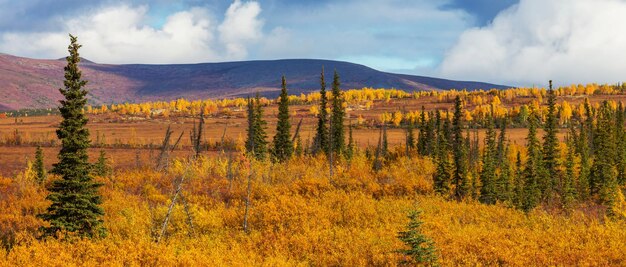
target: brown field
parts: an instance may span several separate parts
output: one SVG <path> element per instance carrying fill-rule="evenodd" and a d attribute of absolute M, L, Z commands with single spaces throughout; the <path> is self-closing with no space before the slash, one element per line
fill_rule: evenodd
<path fill-rule="evenodd" d="M 89 127 L 93 143 L 102 143 L 115 168 L 126 168 L 153 164 L 155 158 L 158 154 L 157 147 L 161 144 L 166 128 L 170 125 L 174 132 L 174 139 L 184 132 L 181 141 L 181 146 L 175 153 L 176 157 L 191 154 L 189 134 L 195 122 L 193 117 L 181 117 L 146 119 L 141 117 L 121 116 L 112 113 L 104 115 L 90 115 Z M 55 131 L 61 119 L 59 116 L 39 116 L 35 117 L 20 117 L 16 125 L 14 118 L 0 118 L 0 143 L 5 144 L 7 139 L 16 138 L 15 130 L 25 144 L 0 146 L 0 175 L 12 175 L 26 166 L 28 160 L 34 157 L 35 146 L 28 143 L 34 142 L 47 144 L 44 148 L 46 157 L 45 162 L 49 167 L 55 162 L 58 148 Z M 393 99 L 389 102 L 376 101 L 371 110 L 348 110 L 346 124 L 351 120 L 354 124 L 359 115 L 365 119 L 363 126 L 355 127 L 353 135 L 358 147 L 374 146 L 378 141 L 379 129 L 376 125 L 382 112 L 394 112 L 399 110 L 416 111 L 425 106 L 426 110 L 441 109 L 452 109 L 452 103 L 439 103 L 432 96 L 416 99 Z M 223 136 L 240 144 L 245 140 L 246 126 L 245 110 L 233 110 L 230 117 L 210 117 L 205 120 L 205 142 L 214 145 L 221 142 Z M 301 130 L 302 141 L 307 144 L 313 137 L 317 119 L 309 113 L 310 105 L 294 105 L 290 107 L 292 114 L 292 131 L 294 131 L 299 120 L 303 119 Z M 268 122 L 268 134 L 270 142 L 275 130 L 277 107 L 273 105 L 265 108 L 265 116 Z M 403 129 L 391 128 L 387 132 L 390 146 L 404 144 L 405 134 Z M 525 144 L 526 129 L 509 129 L 507 133 L 510 141 L 521 145 Z M 600 95 L 590 97 L 592 102 L 599 102 L 608 99 L 619 101 L 626 100 L 625 95 L 608 96 Z M 518 98 L 512 103 L 502 103 L 508 107 L 531 102 L 531 98 Z M 559 97 L 559 99 L 574 103 L 581 103 L 585 97 Z M 90 157 L 94 162 L 100 148 L 91 148 Z M 480 130 L 479 135 L 482 141 L 484 130 Z M 565 135 L 566 130 L 562 128 L 561 137 Z"/>

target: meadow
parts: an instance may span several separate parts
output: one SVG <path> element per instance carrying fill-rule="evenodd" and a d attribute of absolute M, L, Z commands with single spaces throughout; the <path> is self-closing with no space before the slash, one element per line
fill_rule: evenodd
<path fill-rule="evenodd" d="M 153 102 L 148 110 L 133 111 L 132 105 L 87 110 L 91 135 L 90 161 L 94 162 L 100 150 L 106 151 L 113 172 L 95 179 L 103 185 L 99 191 L 103 197 L 105 238 L 92 240 L 73 237 L 39 239 L 39 227 L 46 223 L 37 217 L 51 203 L 45 199 L 48 185 L 57 177 L 50 174 L 43 184 L 37 183 L 32 163 L 36 146 L 43 146 L 45 167 L 49 170 L 60 148 L 54 132 L 61 120 L 57 115 L 9 117 L 0 119 L 0 241 L 5 253 L 0 256 L 0 265 L 82 266 L 104 264 L 115 266 L 175 265 L 187 266 L 397 266 L 404 257 L 396 252 L 405 246 L 396 236 L 406 227 L 408 211 L 422 209 L 423 234 L 434 241 L 441 266 L 571 266 L 617 266 L 626 264 L 626 222 L 623 218 L 606 216 L 603 206 L 592 201 L 579 201 L 567 210 L 544 204 L 528 211 L 518 210 L 512 202 L 504 201 L 488 206 L 474 197 L 456 201 L 449 195 L 437 193 L 434 182 L 437 170 L 437 160 L 405 148 L 406 131 L 402 123 L 394 125 L 394 115 L 400 111 L 402 122 L 418 119 L 423 105 L 426 112 L 452 110 L 456 94 L 464 96 L 468 121 L 475 121 L 477 138 L 483 150 L 486 129 L 481 124 L 482 113 L 514 119 L 520 116 L 520 107 L 535 105 L 545 111 L 545 89 L 512 90 L 499 92 L 432 92 L 394 97 L 392 91 L 366 100 L 347 101 L 347 121 L 352 121 L 357 148 L 354 157 L 335 159 L 331 167 L 325 155 L 297 155 L 284 162 L 258 161 L 245 156 L 246 110 L 235 105 L 218 105 L 206 118 L 204 137 L 206 148 L 196 160 L 188 160 L 193 153 L 190 132 L 197 126 L 198 114 L 193 105 L 171 108 L 172 114 L 163 115 Z M 617 102 L 626 99 L 626 95 L 595 85 L 587 85 L 578 93 L 558 93 L 559 114 L 567 113 L 565 106 L 572 106 L 569 116 L 560 116 L 559 143 L 564 148 L 569 120 L 577 115 L 586 98 L 594 107 L 608 99 Z M 318 103 L 313 99 L 296 102 L 290 107 L 293 128 L 302 119 L 300 134 L 308 145 L 315 134 L 316 117 L 312 108 Z M 164 134 L 169 125 L 177 138 L 182 132 L 181 145 L 174 152 L 168 168 L 157 170 L 155 164 Z M 511 125 L 506 134 L 511 150 L 507 156 L 514 163 L 516 151 L 521 151 L 525 161 L 526 125 Z M 373 170 L 374 155 L 383 123 L 389 126 L 387 135 L 390 151 L 381 170 Z M 264 108 L 270 137 L 275 134 L 277 106 L 270 99 Z M 162 236 L 161 231 L 178 184 L 183 177 L 182 191 L 186 205 L 179 201 L 173 207 L 169 224 Z M 514 173 L 522 170 L 511 165 Z"/>

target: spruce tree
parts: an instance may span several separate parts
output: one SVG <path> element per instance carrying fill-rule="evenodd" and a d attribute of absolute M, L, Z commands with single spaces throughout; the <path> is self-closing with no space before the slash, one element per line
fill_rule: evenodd
<path fill-rule="evenodd" d="M 246 147 L 246 151 L 253 156 L 258 160 L 262 160 L 266 158 L 267 152 L 267 140 L 266 128 L 267 122 L 263 120 L 263 110 L 260 101 L 260 95 L 257 93 L 254 100 L 248 98 L 247 111 L 248 121 Z"/>
<path fill-rule="evenodd" d="M 436 169 L 433 175 L 433 185 L 435 192 L 443 196 L 448 196 L 450 191 L 450 182 L 452 175 L 452 163 L 450 162 L 449 151 L 447 141 L 445 138 L 438 138 L 438 147 L 440 147 L 436 156 L 435 154 Z"/>
<path fill-rule="evenodd" d="M 279 100 L 278 115 L 278 120 L 276 128 L 276 133 L 274 137 L 274 147 L 272 152 L 275 160 L 282 162 L 288 159 L 292 156 L 293 152 L 293 144 L 291 138 L 290 129 L 291 127 L 289 119 L 289 101 L 287 91 L 286 80 L 284 75 L 282 78 L 282 87 L 280 96 Z"/>
<path fill-rule="evenodd" d="M 247 127 L 246 132 L 247 130 L 247 138 L 245 144 L 246 148 L 246 152 L 249 153 L 254 154 L 253 139 L 254 141 L 255 135 L 255 127 L 256 123 L 255 118 L 256 120 L 254 101 L 248 97 L 247 102 Z"/>
<path fill-rule="evenodd" d="M 513 203 L 516 208 L 522 209 L 525 202 L 525 190 L 524 181 L 525 183 L 523 165 L 521 157 L 521 153 L 519 150 L 516 156 L 514 187 L 514 196 Z"/>
<path fill-rule="evenodd" d="M 470 184 L 468 178 L 468 168 L 467 149 L 465 146 L 464 139 L 462 133 L 463 127 L 463 110 L 461 97 L 457 96 L 455 100 L 452 135 L 453 141 L 454 168 L 453 185 L 454 183 L 455 196 L 459 201 L 469 194 Z"/>
<path fill-rule="evenodd" d="M 414 149 L 415 147 L 415 143 L 414 130 L 413 123 L 409 121 L 407 121 L 406 130 L 406 142 L 407 152 L 408 152 Z M 408 157 L 408 153 L 407 154 Z"/>
<path fill-rule="evenodd" d="M 547 176 L 543 179 L 540 180 L 540 185 L 542 193 L 544 199 L 548 199 L 554 194 L 555 190 L 554 190 L 561 175 L 560 171 L 560 165 L 558 161 L 559 157 L 559 141 L 557 136 L 558 124 L 556 110 L 556 96 L 554 91 L 552 88 L 552 82 L 550 79 L 549 84 L 550 84 L 547 101 L 548 107 L 548 114 L 547 112 L 544 128 L 545 133 L 543 137 L 543 163 Z"/>
<path fill-rule="evenodd" d="M 565 173 L 563 181 L 562 190 L 562 205 L 567 211 L 571 206 L 575 199 L 576 195 L 574 184 L 576 172 L 574 158 L 575 160 L 575 144 L 573 138 L 568 138 L 567 147 L 568 150 L 566 158 L 565 167 Z"/>
<path fill-rule="evenodd" d="M 36 176 L 36 181 L 38 184 L 42 184 L 45 180 L 47 175 L 44 164 L 44 160 L 43 151 L 41 148 L 41 146 L 37 146 L 35 156 L 34 168 Z"/>
<path fill-rule="evenodd" d="M 110 166 L 109 166 L 105 151 L 104 150 L 100 150 L 100 154 L 98 159 L 96 163 L 93 168 L 94 170 L 94 175 L 104 177 L 104 176 L 108 176 L 111 172 L 112 171 Z"/>
<path fill-rule="evenodd" d="M 589 149 L 590 149 L 587 135 L 588 131 L 586 130 L 585 121 L 580 121 L 580 131 L 577 139 L 578 141 L 577 146 L 578 154 L 580 158 L 580 173 L 577 181 L 577 187 L 578 197 L 582 200 L 587 200 L 591 193 L 590 190 L 590 183 L 591 163 Z"/>
<path fill-rule="evenodd" d="M 424 156 L 433 156 L 437 155 L 437 136 L 439 121 L 440 121 L 439 112 L 434 112 L 436 113 L 430 112 L 429 119 L 425 127 L 426 134 L 425 137 L 425 147 Z M 437 114 L 436 116 L 433 114 Z"/>
<path fill-rule="evenodd" d="M 356 145 L 353 138 L 353 127 L 351 122 L 349 125 L 349 131 L 348 144 L 346 153 L 346 157 L 347 159 L 351 159 L 352 158 L 354 154 L 356 149 Z"/>
<path fill-rule="evenodd" d="M 87 82 L 81 78 L 82 74 L 78 66 L 80 59 L 78 49 L 82 46 L 77 43 L 77 38 L 70 35 L 71 44 L 68 48 L 70 55 L 66 59 L 64 88 L 58 89 L 64 98 L 59 109 L 63 119 L 56 133 L 62 144 L 61 150 L 58 155 L 59 162 L 54 165 L 52 172 L 62 177 L 52 182 L 48 188 L 50 192 L 46 198 L 51 202 L 45 213 L 38 215 L 50 225 L 41 228 L 43 236 L 55 236 L 57 232 L 62 231 L 75 232 L 80 236 L 91 238 L 104 236 L 106 232 L 103 223 L 104 210 L 100 205 L 102 201 L 97 189 L 103 185 L 94 181 L 90 174 L 91 167 L 88 161 L 87 149 L 90 147 L 89 132 L 86 126 L 88 120 L 83 111 L 87 102 L 86 96 L 87 92 L 84 88 Z"/>
<path fill-rule="evenodd" d="M 625 118 L 624 117 L 624 108 L 622 102 L 620 101 L 617 108 L 615 116 L 615 134 L 614 138 L 616 141 L 616 150 L 617 154 L 615 160 L 616 158 L 616 165 L 618 173 L 617 179 L 618 185 L 622 185 L 626 183 L 626 135 L 624 129 Z"/>
<path fill-rule="evenodd" d="M 495 204 L 497 199 L 496 182 L 496 152 L 496 136 L 491 119 L 488 119 L 487 126 L 485 141 L 485 148 L 484 148 L 482 169 L 480 175 L 480 179 L 482 184 L 480 192 L 481 192 L 479 200 L 483 203 L 488 204 Z"/>
<path fill-rule="evenodd" d="M 535 110 L 533 109 L 530 114 L 528 120 L 529 127 L 527 139 L 527 151 L 528 157 L 523 175 L 524 177 L 524 196 L 522 200 L 522 209 L 527 212 L 538 206 L 541 196 L 539 185 L 540 180 L 543 179 L 542 162 L 542 154 L 539 145 L 539 141 L 536 136 L 537 132 L 537 127 L 539 119 Z"/>
<path fill-rule="evenodd" d="M 612 134 L 614 118 L 607 101 L 604 101 L 597 115 L 597 125 L 594 137 L 594 159 L 591 172 L 592 192 L 598 195 L 599 202 L 607 207 L 607 212 L 611 215 L 617 196 L 617 171 L 615 167 L 615 159 L 616 153 L 614 135 Z"/>
<path fill-rule="evenodd" d="M 426 156 L 427 154 L 427 144 L 426 146 L 428 135 L 428 122 L 426 118 L 426 112 L 424 106 L 421 107 L 421 112 L 419 120 L 419 131 L 417 145 L 417 150 L 419 155 Z"/>
<path fill-rule="evenodd" d="M 328 137 L 329 137 L 328 120 L 328 113 L 327 111 L 328 101 L 326 93 L 326 85 L 324 75 L 324 68 L 322 67 L 320 78 L 320 95 L 319 112 L 317 116 L 318 122 L 316 132 L 314 139 L 314 153 L 321 151 L 328 153 L 330 147 Z"/>
<path fill-rule="evenodd" d="M 421 228 L 423 223 L 420 218 L 421 212 L 420 210 L 413 210 L 408 214 L 409 221 L 406 230 L 398 232 L 398 238 L 406 245 L 407 249 L 398 250 L 398 252 L 406 256 L 410 260 L 404 260 L 402 264 L 417 264 L 429 266 L 437 266 L 438 258 L 434 242 L 429 238 L 423 234 Z"/>
<path fill-rule="evenodd" d="M 342 92 L 340 88 L 340 82 L 338 73 L 335 70 L 334 74 L 332 86 L 332 110 L 331 117 L 332 131 L 330 134 L 333 136 L 330 138 L 332 141 L 331 148 L 333 153 L 337 155 L 341 155 L 345 150 L 345 136 L 343 124 L 344 119 L 345 115 L 345 111 L 343 106 L 344 100 Z"/>

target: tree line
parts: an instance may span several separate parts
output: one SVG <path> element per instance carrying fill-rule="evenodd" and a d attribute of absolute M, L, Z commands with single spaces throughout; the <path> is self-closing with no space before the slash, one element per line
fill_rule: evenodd
<path fill-rule="evenodd" d="M 585 116 L 577 116 L 569 123 L 564 147 L 558 137 L 559 128 L 556 105 L 556 95 L 552 89 L 551 82 L 547 97 L 547 112 L 543 124 L 536 109 L 530 109 L 525 149 L 511 155 L 512 145 L 507 140 L 507 118 L 487 117 L 485 134 L 482 147 L 479 143 L 477 131 L 471 131 L 472 126 L 465 123 L 462 117 L 463 101 L 459 95 L 456 99 L 452 118 L 442 118 L 437 111 L 428 119 L 423 115 L 418 124 L 419 131 L 416 143 L 407 140 L 407 147 L 416 150 L 418 154 L 433 158 L 436 164 L 436 170 L 433 176 L 434 189 L 437 193 L 457 200 L 474 199 L 486 204 L 504 203 L 528 212 L 541 205 L 569 210 L 576 204 L 589 201 L 604 206 L 608 215 L 616 215 L 618 202 L 622 193 L 619 188 L 626 182 L 626 135 L 624 129 L 624 109 L 621 103 L 614 109 L 606 100 L 596 109 L 585 100 Z M 543 138 L 538 137 L 538 129 L 543 129 Z M 412 127 L 408 124 L 407 131 L 412 131 Z"/>

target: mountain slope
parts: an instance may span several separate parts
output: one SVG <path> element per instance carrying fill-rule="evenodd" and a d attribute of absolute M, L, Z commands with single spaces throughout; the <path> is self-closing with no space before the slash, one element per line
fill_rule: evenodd
<path fill-rule="evenodd" d="M 146 65 L 138 64 L 120 65 L 98 64 L 86 60 L 80 63 L 84 78 L 88 81 L 89 97 L 91 104 L 169 100 L 181 97 L 193 99 L 198 98 L 243 96 L 252 94 L 257 91 L 270 96 L 277 96 L 280 85 L 280 76 L 285 74 L 291 94 L 319 90 L 319 74 L 323 65 L 329 82 L 335 69 L 340 75 L 343 89 L 368 87 L 381 88 L 396 88 L 410 91 L 419 90 L 466 89 L 471 90 L 478 89 L 505 88 L 505 86 L 476 82 L 455 81 L 435 78 L 381 72 L 365 66 L 346 62 L 308 59 L 280 60 L 249 61 L 216 63 L 157 65 Z M 0 110 L 30 108 L 47 108 L 56 106 L 61 96 L 57 88 L 62 87 L 64 60 L 43 60 L 23 58 L 0 54 Z"/>

